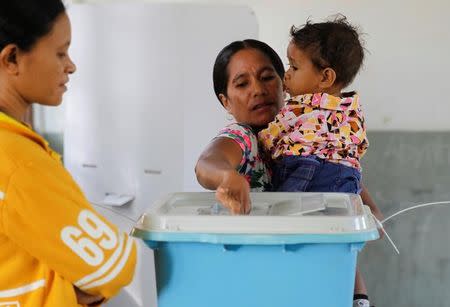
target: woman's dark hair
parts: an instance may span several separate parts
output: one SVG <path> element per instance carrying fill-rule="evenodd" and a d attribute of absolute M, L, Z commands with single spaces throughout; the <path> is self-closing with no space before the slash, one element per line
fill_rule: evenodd
<path fill-rule="evenodd" d="M 247 39 L 242 41 L 234 41 L 221 50 L 216 58 L 213 70 L 213 77 L 214 89 L 216 96 L 222 104 L 218 95 L 222 94 L 227 95 L 228 78 L 229 80 L 228 66 L 231 59 L 238 51 L 245 49 L 255 49 L 261 52 L 268 57 L 278 75 L 283 79 L 285 71 L 282 61 L 278 55 L 270 46 L 263 42 L 252 39 Z"/>
<path fill-rule="evenodd" d="M 65 12 L 65 6 L 61 0 L 0 0 L 0 51 L 9 44 L 16 44 L 22 50 L 29 51 L 37 40 L 50 32 L 55 20 L 61 13 Z"/>
<path fill-rule="evenodd" d="M 364 57 L 364 49 L 360 41 L 357 29 L 347 22 L 346 16 L 338 15 L 334 20 L 320 23 L 313 23 L 309 21 L 299 29 L 292 25 L 290 32 L 293 43 L 300 49 L 305 51 L 310 56 L 313 63 L 318 69 L 331 68 L 336 71 L 336 83 L 344 87 L 351 83 L 362 65 Z"/>

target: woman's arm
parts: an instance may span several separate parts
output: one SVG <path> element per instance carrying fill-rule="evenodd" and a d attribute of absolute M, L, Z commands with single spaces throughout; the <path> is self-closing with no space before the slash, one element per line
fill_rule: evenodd
<path fill-rule="evenodd" d="M 198 182 L 206 189 L 216 190 L 216 198 L 226 207 L 230 209 L 233 214 L 244 214 L 250 212 L 250 187 L 245 177 L 239 174 L 236 170 L 240 163 L 243 157 L 243 151 L 236 142 L 229 138 L 220 137 L 213 140 L 202 153 L 197 163 L 195 170 Z"/>
<path fill-rule="evenodd" d="M 384 217 L 380 210 L 373 199 L 372 198 L 368 190 L 364 184 L 362 184 L 362 190 L 360 194 L 361 197 L 364 204 L 368 206 L 371 210 L 372 214 L 380 221 L 381 221 L 385 218 Z M 379 231 L 380 235 L 380 238 L 384 237 L 383 236 L 383 232 Z"/>
<path fill-rule="evenodd" d="M 363 183 L 362 186 L 362 190 L 360 194 L 361 197 L 364 204 L 368 206 L 370 206 L 369 207 L 378 220 L 382 221 L 384 217 L 383 216 L 383 215 L 369 193 L 369 192 L 365 185 Z"/>
<path fill-rule="evenodd" d="M 106 220 L 95 211 L 85 198 L 71 177 L 61 165 L 50 160 L 39 163 L 31 163 L 17 167 L 9 179 L 8 202 L 2 211 L 3 217 L 8 223 L 4 233 L 13 242 L 63 278 L 61 282 L 70 283 L 89 295 L 88 297 L 76 292 L 78 300 L 85 301 L 103 297 L 107 299 L 115 295 L 123 287 L 130 283 L 134 273 L 137 254 L 135 240 Z M 45 242 L 45 244 L 36 244 L 32 242 Z M 36 185 L 36 180 L 40 180 L 40 185 Z"/>

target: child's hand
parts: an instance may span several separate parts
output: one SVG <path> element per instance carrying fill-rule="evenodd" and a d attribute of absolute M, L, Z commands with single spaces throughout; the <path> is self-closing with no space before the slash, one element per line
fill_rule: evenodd
<path fill-rule="evenodd" d="M 219 202 L 225 207 L 229 208 L 232 214 L 247 214 L 251 211 L 250 194 L 250 188 L 246 178 L 241 175 L 236 171 L 230 171 L 226 172 L 221 183 L 216 191 L 216 197 Z"/>

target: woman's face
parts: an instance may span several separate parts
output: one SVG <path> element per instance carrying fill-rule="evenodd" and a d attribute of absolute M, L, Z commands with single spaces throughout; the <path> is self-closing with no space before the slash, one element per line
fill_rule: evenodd
<path fill-rule="evenodd" d="M 219 96 L 224 106 L 227 110 L 235 119 L 239 123 L 247 124 L 253 127 L 263 127 L 273 120 L 283 103 L 283 97 L 282 80 L 276 72 L 268 57 L 256 49 L 243 49 L 234 54 L 231 59 L 228 66 L 228 76 L 227 95 L 222 94 Z"/>
<path fill-rule="evenodd" d="M 35 102 L 47 105 L 58 105 L 61 103 L 63 94 L 67 89 L 65 84 L 69 81 L 69 74 L 73 73 L 76 68 L 68 54 L 68 50 L 71 39 L 71 28 L 69 18 L 64 12 L 54 22 L 51 32 L 37 41 L 30 51 L 18 51 L 18 73 L 15 81 L 17 90 L 27 102 Z"/>

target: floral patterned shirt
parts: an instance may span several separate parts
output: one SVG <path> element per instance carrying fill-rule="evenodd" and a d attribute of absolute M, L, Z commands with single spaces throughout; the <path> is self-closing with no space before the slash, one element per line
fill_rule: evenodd
<path fill-rule="evenodd" d="M 259 139 L 263 148 L 271 154 L 272 159 L 276 159 L 282 156 L 295 155 L 307 156 L 314 155 L 320 158 L 360 169 L 360 159 L 366 151 L 369 144 L 367 139 L 365 122 L 359 101 L 359 96 L 354 92 L 344 94 L 344 97 L 337 97 L 323 93 L 319 93 L 296 96 L 288 100 L 273 122 L 269 123 L 268 128 L 259 132 Z"/>
<path fill-rule="evenodd" d="M 250 126 L 234 123 L 227 126 L 220 131 L 217 137 L 225 137 L 234 140 L 240 147 L 242 149 L 243 155 L 237 170 L 240 174 L 244 175 L 248 181 L 252 192 L 263 191 L 270 189 L 271 175 L 269 169 L 263 156 L 259 149 L 257 136 Z"/>

